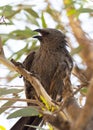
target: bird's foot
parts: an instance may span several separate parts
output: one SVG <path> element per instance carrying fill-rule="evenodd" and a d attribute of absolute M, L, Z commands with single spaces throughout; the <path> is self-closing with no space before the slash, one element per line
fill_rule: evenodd
<path fill-rule="evenodd" d="M 17 62 L 13 59 L 11 59 L 11 61 L 14 65 L 19 67 L 24 68 L 24 65 L 22 63 L 18 62 Z M 18 76 L 21 78 L 22 78 L 22 75 Z"/>
<path fill-rule="evenodd" d="M 16 66 L 20 66 L 18 67 L 24 68 L 24 65 L 22 63 L 18 62 L 17 62 L 13 59 L 11 59 L 11 62 Z"/>

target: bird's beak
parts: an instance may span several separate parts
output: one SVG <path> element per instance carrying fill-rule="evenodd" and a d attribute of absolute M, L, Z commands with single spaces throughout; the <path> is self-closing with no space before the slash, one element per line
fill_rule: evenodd
<path fill-rule="evenodd" d="M 33 36 L 35 37 L 32 38 L 36 38 L 40 40 L 41 41 L 43 37 L 47 35 L 49 32 L 48 33 L 46 29 L 37 29 L 33 31 L 38 32 L 42 35 Z"/>
<path fill-rule="evenodd" d="M 35 38 L 41 41 L 42 40 L 42 36 L 36 35 L 32 37 Z"/>
<path fill-rule="evenodd" d="M 33 31 L 38 32 L 41 34 L 41 35 L 36 35 L 32 37 L 35 38 L 36 38 L 41 41 L 42 40 L 42 29 L 37 29 Z"/>
<path fill-rule="evenodd" d="M 42 29 L 36 29 L 33 31 L 41 33 L 42 31 Z"/>
<path fill-rule="evenodd" d="M 43 36 L 44 36 L 50 33 L 45 29 L 37 29 L 33 31 L 38 32 L 42 35 Z"/>

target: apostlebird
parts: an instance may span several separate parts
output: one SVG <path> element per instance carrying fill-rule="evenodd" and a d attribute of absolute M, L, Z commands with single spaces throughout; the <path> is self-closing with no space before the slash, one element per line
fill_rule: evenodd
<path fill-rule="evenodd" d="M 67 44 L 65 36 L 61 31 L 54 29 L 48 28 L 44 28 L 46 29 L 36 29 L 35 31 L 40 33 L 41 34 L 33 37 L 36 38 L 40 41 L 40 46 L 38 50 L 30 52 L 28 56 L 26 58 L 23 63 L 25 69 L 32 73 L 37 75 L 39 80 L 48 94 L 50 95 L 53 100 L 57 101 L 61 101 L 62 99 L 62 91 L 64 87 L 64 84 L 63 79 L 66 75 L 70 76 L 72 68 L 73 68 L 73 62 L 71 57 L 67 49 Z M 41 118 L 37 117 L 22 117 L 17 123 L 19 123 L 19 127 L 18 126 L 17 128 L 18 124 L 15 125 L 15 129 L 10 129 L 13 130 L 17 129 L 20 130 L 32 130 L 33 128 L 23 126 L 25 125 L 23 124 L 35 125 L 39 125 Z M 36 94 L 34 88 L 33 90 L 33 86 L 25 79 L 24 80 L 25 86 L 25 90 L 26 98 L 29 99 L 34 99 Z M 20 127 L 21 124 L 22 127 Z M 32 104 L 27 104 L 30 105 Z"/>

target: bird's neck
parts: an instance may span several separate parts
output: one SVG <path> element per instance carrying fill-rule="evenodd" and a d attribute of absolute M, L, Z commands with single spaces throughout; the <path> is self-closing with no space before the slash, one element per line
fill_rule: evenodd
<path fill-rule="evenodd" d="M 43 52 L 58 52 L 63 51 L 61 52 L 66 51 L 67 51 L 66 46 L 67 45 L 61 46 L 62 45 L 56 46 L 50 46 L 46 45 L 45 47 L 45 45 L 41 45 L 40 47 L 40 51 Z"/>

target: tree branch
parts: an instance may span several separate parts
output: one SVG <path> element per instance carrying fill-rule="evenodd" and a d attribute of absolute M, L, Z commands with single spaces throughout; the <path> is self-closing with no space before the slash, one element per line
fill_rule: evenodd
<path fill-rule="evenodd" d="M 75 124 L 74 125 L 73 129 L 71 130 L 92 130 L 93 129 L 93 125 L 90 124 L 93 124 L 93 77 L 89 86 L 89 90 L 88 90 L 86 102 L 84 107 L 80 113 L 80 114 Z"/>
<path fill-rule="evenodd" d="M 38 105 L 41 105 L 38 101 L 30 99 L 25 99 L 13 98 L 6 98 L 0 97 L 0 100 L 3 100 L 14 101 L 12 102 L 17 101 L 23 102 L 30 103 Z"/>
<path fill-rule="evenodd" d="M 93 71 L 93 40 L 91 40 L 87 37 L 85 32 L 83 30 L 81 26 L 80 20 L 77 19 L 75 15 L 76 14 L 69 15 L 69 13 L 71 10 L 75 10 L 74 5 L 73 7 L 73 3 L 70 3 L 73 1 L 68 0 L 64 0 L 64 5 L 67 6 L 66 8 L 68 19 L 69 17 L 69 22 L 70 26 L 72 29 L 74 35 L 79 44 L 82 48 L 83 49 L 79 52 L 81 53 L 79 53 L 83 60 L 86 64 L 88 68 L 89 69 L 86 69 L 85 73 L 88 73 L 86 74 L 88 79 L 92 79 L 91 78 L 93 74 L 90 72 Z"/>

